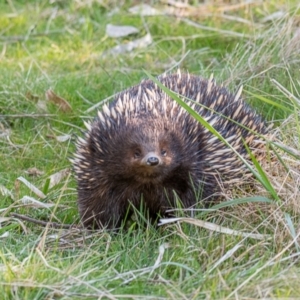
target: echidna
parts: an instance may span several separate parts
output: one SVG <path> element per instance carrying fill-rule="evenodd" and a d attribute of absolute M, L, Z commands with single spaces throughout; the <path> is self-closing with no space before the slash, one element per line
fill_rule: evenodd
<path fill-rule="evenodd" d="M 144 80 L 138 85 L 119 93 L 110 105 L 104 105 L 93 123 L 85 123 L 87 130 L 84 137 L 78 139 L 76 152 L 72 160 L 78 185 L 78 202 L 80 215 L 85 226 L 117 228 L 127 215 L 130 205 L 139 208 L 142 202 L 151 216 L 159 214 L 164 215 L 168 209 L 175 207 L 179 199 L 183 208 L 191 207 L 201 200 L 210 201 L 220 190 L 220 182 L 241 181 L 241 177 L 250 172 L 232 149 L 197 121 L 154 83 L 150 80 Z M 197 76 L 178 73 L 158 76 L 158 80 L 165 86 L 176 93 L 223 136 L 241 156 L 248 159 L 248 153 L 244 143 L 260 155 L 263 143 L 257 140 L 257 134 L 263 137 L 267 132 L 267 127 L 263 119 L 240 98 L 241 89 L 236 95 L 230 93 L 223 87 L 217 86 L 213 79 L 205 80 Z"/>

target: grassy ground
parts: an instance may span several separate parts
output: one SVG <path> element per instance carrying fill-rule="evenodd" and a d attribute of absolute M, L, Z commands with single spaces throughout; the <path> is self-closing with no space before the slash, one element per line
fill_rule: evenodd
<path fill-rule="evenodd" d="M 246 5 L 239 1 L 218 1 L 219 5 L 213 5 L 191 2 L 193 6 L 179 9 L 174 4 L 167 6 L 160 2 L 150 3 L 164 15 L 148 16 L 134 15 L 128 11 L 139 1 L 99 1 L 85 0 L 63 1 L 0 1 L 0 264 L 0 299 L 157 299 L 199 299 L 286 298 L 300 296 L 300 238 L 299 152 L 300 125 L 299 114 L 300 13 L 295 1 L 250 2 Z M 72 137 L 83 128 L 82 120 L 94 116 L 97 110 L 89 109 L 99 102 L 146 77 L 144 70 L 155 75 L 179 66 L 189 72 L 207 77 L 213 72 L 218 82 L 224 82 L 232 91 L 243 83 L 245 98 L 270 121 L 275 121 L 274 133 L 295 155 L 278 150 L 282 162 L 266 167 L 266 174 L 279 199 L 275 201 L 270 189 L 258 184 L 255 191 L 239 191 L 239 196 L 261 200 L 261 203 L 247 203 L 196 217 L 238 231 L 264 234 L 263 239 L 259 239 L 220 233 L 183 222 L 155 228 L 151 226 L 134 228 L 115 234 L 107 232 L 82 232 L 77 229 L 54 229 L 11 217 L 11 213 L 19 213 L 39 220 L 70 224 L 79 222 L 76 204 L 75 182 L 69 168 L 68 156 L 74 149 Z M 109 53 L 114 46 L 144 37 L 149 32 L 153 40 L 150 45 L 114 57 Z M 119 39 L 109 37 L 104 33 L 107 23 L 118 25 L 133 25 L 139 29 L 139 33 Z M 40 193 L 25 185 L 22 177 L 39 189 Z M 71 106 L 63 109 L 63 98 Z"/>

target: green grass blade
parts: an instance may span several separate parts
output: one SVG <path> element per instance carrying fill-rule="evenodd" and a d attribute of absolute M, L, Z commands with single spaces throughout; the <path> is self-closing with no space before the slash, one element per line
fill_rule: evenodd
<path fill-rule="evenodd" d="M 255 98 L 259 99 L 259 100 L 268 104 L 276 107 L 283 111 L 285 111 L 289 113 L 293 113 L 294 111 L 293 109 L 271 100 L 261 95 L 256 94 L 246 90 L 244 90 L 245 93 L 250 95 Z"/>
<path fill-rule="evenodd" d="M 259 180 L 265 188 L 272 196 L 275 200 L 279 201 L 280 199 L 277 193 L 270 182 L 266 174 L 257 160 L 251 151 L 246 143 L 244 143 L 244 145 L 257 171 L 257 177 L 255 178 L 259 179 Z"/>

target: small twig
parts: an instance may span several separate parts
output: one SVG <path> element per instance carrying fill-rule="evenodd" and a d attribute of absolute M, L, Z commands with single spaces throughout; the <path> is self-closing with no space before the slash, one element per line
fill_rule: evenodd
<path fill-rule="evenodd" d="M 27 216 L 15 213 L 12 213 L 11 216 L 21 220 L 27 221 L 32 223 L 40 225 L 45 227 L 49 226 L 47 227 L 62 229 L 67 229 L 76 228 L 77 226 L 78 225 L 66 224 L 62 224 L 55 222 L 50 222 L 38 220 Z"/>
<path fill-rule="evenodd" d="M 4 115 L 0 114 L 0 119 L 1 117 L 10 118 L 8 117 L 15 118 L 22 118 L 22 117 L 27 118 L 31 118 L 48 117 L 53 117 L 57 115 L 53 114 L 10 114 L 10 115 L 8 114 Z"/>
<path fill-rule="evenodd" d="M 251 35 L 246 34 L 233 31 L 217 29 L 217 28 L 206 26 L 199 23 L 193 21 L 187 18 L 180 18 L 180 20 L 193 27 L 208 31 L 215 32 L 222 34 L 223 34 L 226 36 L 232 36 L 242 38 L 251 38 Z"/>
<path fill-rule="evenodd" d="M 54 31 L 50 31 L 46 33 L 30 33 L 30 34 L 28 37 L 27 35 L 21 36 L 0 36 L 0 41 L 11 42 L 25 41 L 29 38 L 36 38 L 50 35 L 51 34 L 63 33 L 63 31 L 61 30 L 56 30 Z"/>

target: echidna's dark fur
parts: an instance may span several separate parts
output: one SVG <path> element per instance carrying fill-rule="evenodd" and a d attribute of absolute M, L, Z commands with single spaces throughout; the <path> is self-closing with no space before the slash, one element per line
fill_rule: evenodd
<path fill-rule="evenodd" d="M 179 198 L 183 207 L 191 207 L 198 201 L 203 199 L 210 200 L 219 189 L 220 180 L 228 183 L 238 180 L 247 173 L 247 169 L 232 150 L 200 124 L 150 80 L 145 80 L 138 85 L 120 93 L 109 106 L 104 105 L 102 110 L 91 124 L 86 123 L 87 131 L 84 137 L 78 139 L 77 150 L 72 160 L 78 185 L 78 202 L 80 214 L 85 225 L 93 227 L 105 226 L 112 228 L 119 226 L 127 212 L 130 202 L 139 209 L 142 200 L 152 216 L 158 213 L 164 214 L 166 210 L 175 206 Z M 254 133 L 267 134 L 266 124 L 240 97 L 240 91 L 235 95 L 230 94 L 224 87 L 217 86 L 213 80 L 205 80 L 195 76 L 179 73 L 172 75 L 163 75 L 158 78 L 166 87 L 183 96 L 186 101 L 209 123 L 244 157 L 248 157 L 244 142 L 251 148 L 259 149 L 262 145 L 257 139 Z M 190 102 L 186 97 L 195 101 Z"/>

